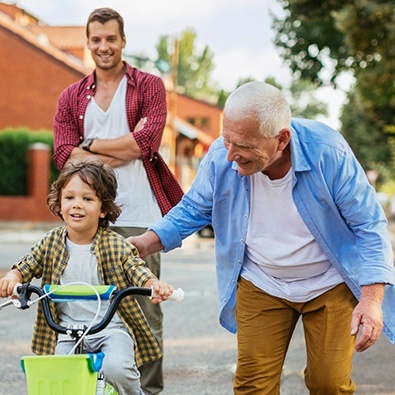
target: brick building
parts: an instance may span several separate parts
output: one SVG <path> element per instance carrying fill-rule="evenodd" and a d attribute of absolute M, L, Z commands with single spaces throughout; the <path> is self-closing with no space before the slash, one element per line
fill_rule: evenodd
<path fill-rule="evenodd" d="M 56 108 L 57 98 L 65 87 L 86 75 L 90 70 L 81 60 L 54 45 L 45 38 L 46 36 L 34 33 L 29 27 L 38 25 L 40 21 L 14 5 L 10 5 L 0 2 L 0 39 L 4 56 L 0 57 L 0 76 L 2 95 L 0 95 L 0 130 L 10 127 L 14 128 L 25 127 L 35 130 L 42 129 L 52 130 L 53 124 L 53 118 Z"/>

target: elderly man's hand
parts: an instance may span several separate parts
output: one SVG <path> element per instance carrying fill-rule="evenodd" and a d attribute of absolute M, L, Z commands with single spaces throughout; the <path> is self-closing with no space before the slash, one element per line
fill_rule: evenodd
<path fill-rule="evenodd" d="M 142 234 L 138 236 L 128 237 L 127 240 L 136 247 L 139 252 L 140 257 L 143 259 L 149 255 L 163 250 L 163 246 L 158 236 L 152 231 L 149 230 Z"/>
<path fill-rule="evenodd" d="M 351 330 L 351 335 L 357 335 L 360 326 L 362 326 L 361 333 L 356 343 L 355 348 L 358 353 L 364 351 L 377 341 L 382 331 L 383 325 L 382 309 L 381 305 L 384 293 L 384 284 L 374 284 L 367 286 L 363 286 L 360 301 L 355 308 L 352 315 Z"/>

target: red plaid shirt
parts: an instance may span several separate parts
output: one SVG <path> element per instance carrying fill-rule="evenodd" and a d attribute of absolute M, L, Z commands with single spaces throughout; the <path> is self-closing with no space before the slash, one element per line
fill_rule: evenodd
<path fill-rule="evenodd" d="M 150 184 L 163 216 L 181 199 L 183 193 L 176 179 L 158 152 L 167 115 L 166 98 L 166 93 L 163 82 L 159 77 L 143 72 L 132 67 L 125 62 L 127 79 L 126 108 L 129 131 L 133 131 L 138 121 L 143 117 L 147 117 L 147 121 L 143 129 L 133 135 L 141 151 L 141 158 L 145 167 Z M 84 139 L 84 120 L 86 109 L 91 99 L 95 94 L 95 72 L 65 89 L 59 97 L 54 123 L 54 161 L 59 169 L 63 168 L 73 149 L 79 145 Z"/>

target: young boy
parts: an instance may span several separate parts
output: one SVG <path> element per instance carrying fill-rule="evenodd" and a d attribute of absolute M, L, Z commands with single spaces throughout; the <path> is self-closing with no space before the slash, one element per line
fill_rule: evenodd
<path fill-rule="evenodd" d="M 120 289 L 130 286 L 152 287 L 159 298 L 152 299 L 152 303 L 159 303 L 173 293 L 173 286 L 158 280 L 139 257 L 137 249 L 118 234 L 108 229 L 109 222 L 115 222 L 121 211 L 120 207 L 114 203 L 117 191 L 116 175 L 112 169 L 97 159 L 90 157 L 81 160 L 69 162 L 63 169 L 58 178 L 52 185 L 47 201 L 50 211 L 64 220 L 65 226 L 58 227 L 48 232 L 0 281 L 0 297 L 7 297 L 11 295 L 16 284 L 30 281 L 34 278 L 42 278 L 42 284 L 65 284 L 75 281 L 81 281 L 94 285 L 104 284 L 113 285 Z M 103 371 L 107 382 L 113 385 L 120 395 L 132 395 L 143 394 L 140 387 L 138 365 L 156 360 L 162 356 L 161 350 L 137 302 L 131 297 L 123 301 L 109 326 L 101 333 L 86 337 L 84 344 L 87 352 L 104 351 Z M 39 303 L 32 341 L 32 349 L 35 354 L 67 354 L 75 344 L 66 334 L 58 336 L 46 325 L 41 306 Z M 94 303 L 86 302 L 57 303 L 55 315 L 57 321 L 62 324 L 74 324 L 78 323 L 88 325 L 96 314 L 97 305 Z M 103 316 L 108 303 L 103 303 L 99 319 Z"/>

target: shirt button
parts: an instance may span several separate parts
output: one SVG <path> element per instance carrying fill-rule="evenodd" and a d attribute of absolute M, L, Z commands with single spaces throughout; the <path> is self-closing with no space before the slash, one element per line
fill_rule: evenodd
<path fill-rule="evenodd" d="M 93 96 L 89 95 L 88 94 L 87 99 L 91 99 L 91 97 Z"/>
<path fill-rule="evenodd" d="M 240 264 L 243 262 L 240 260 L 236 261 Z"/>
<path fill-rule="evenodd" d="M 241 239 L 240 242 L 243 243 L 245 242 L 244 239 Z"/>
<path fill-rule="evenodd" d="M 85 116 L 81 115 L 80 114 L 79 119 L 83 119 L 84 117 Z"/>

